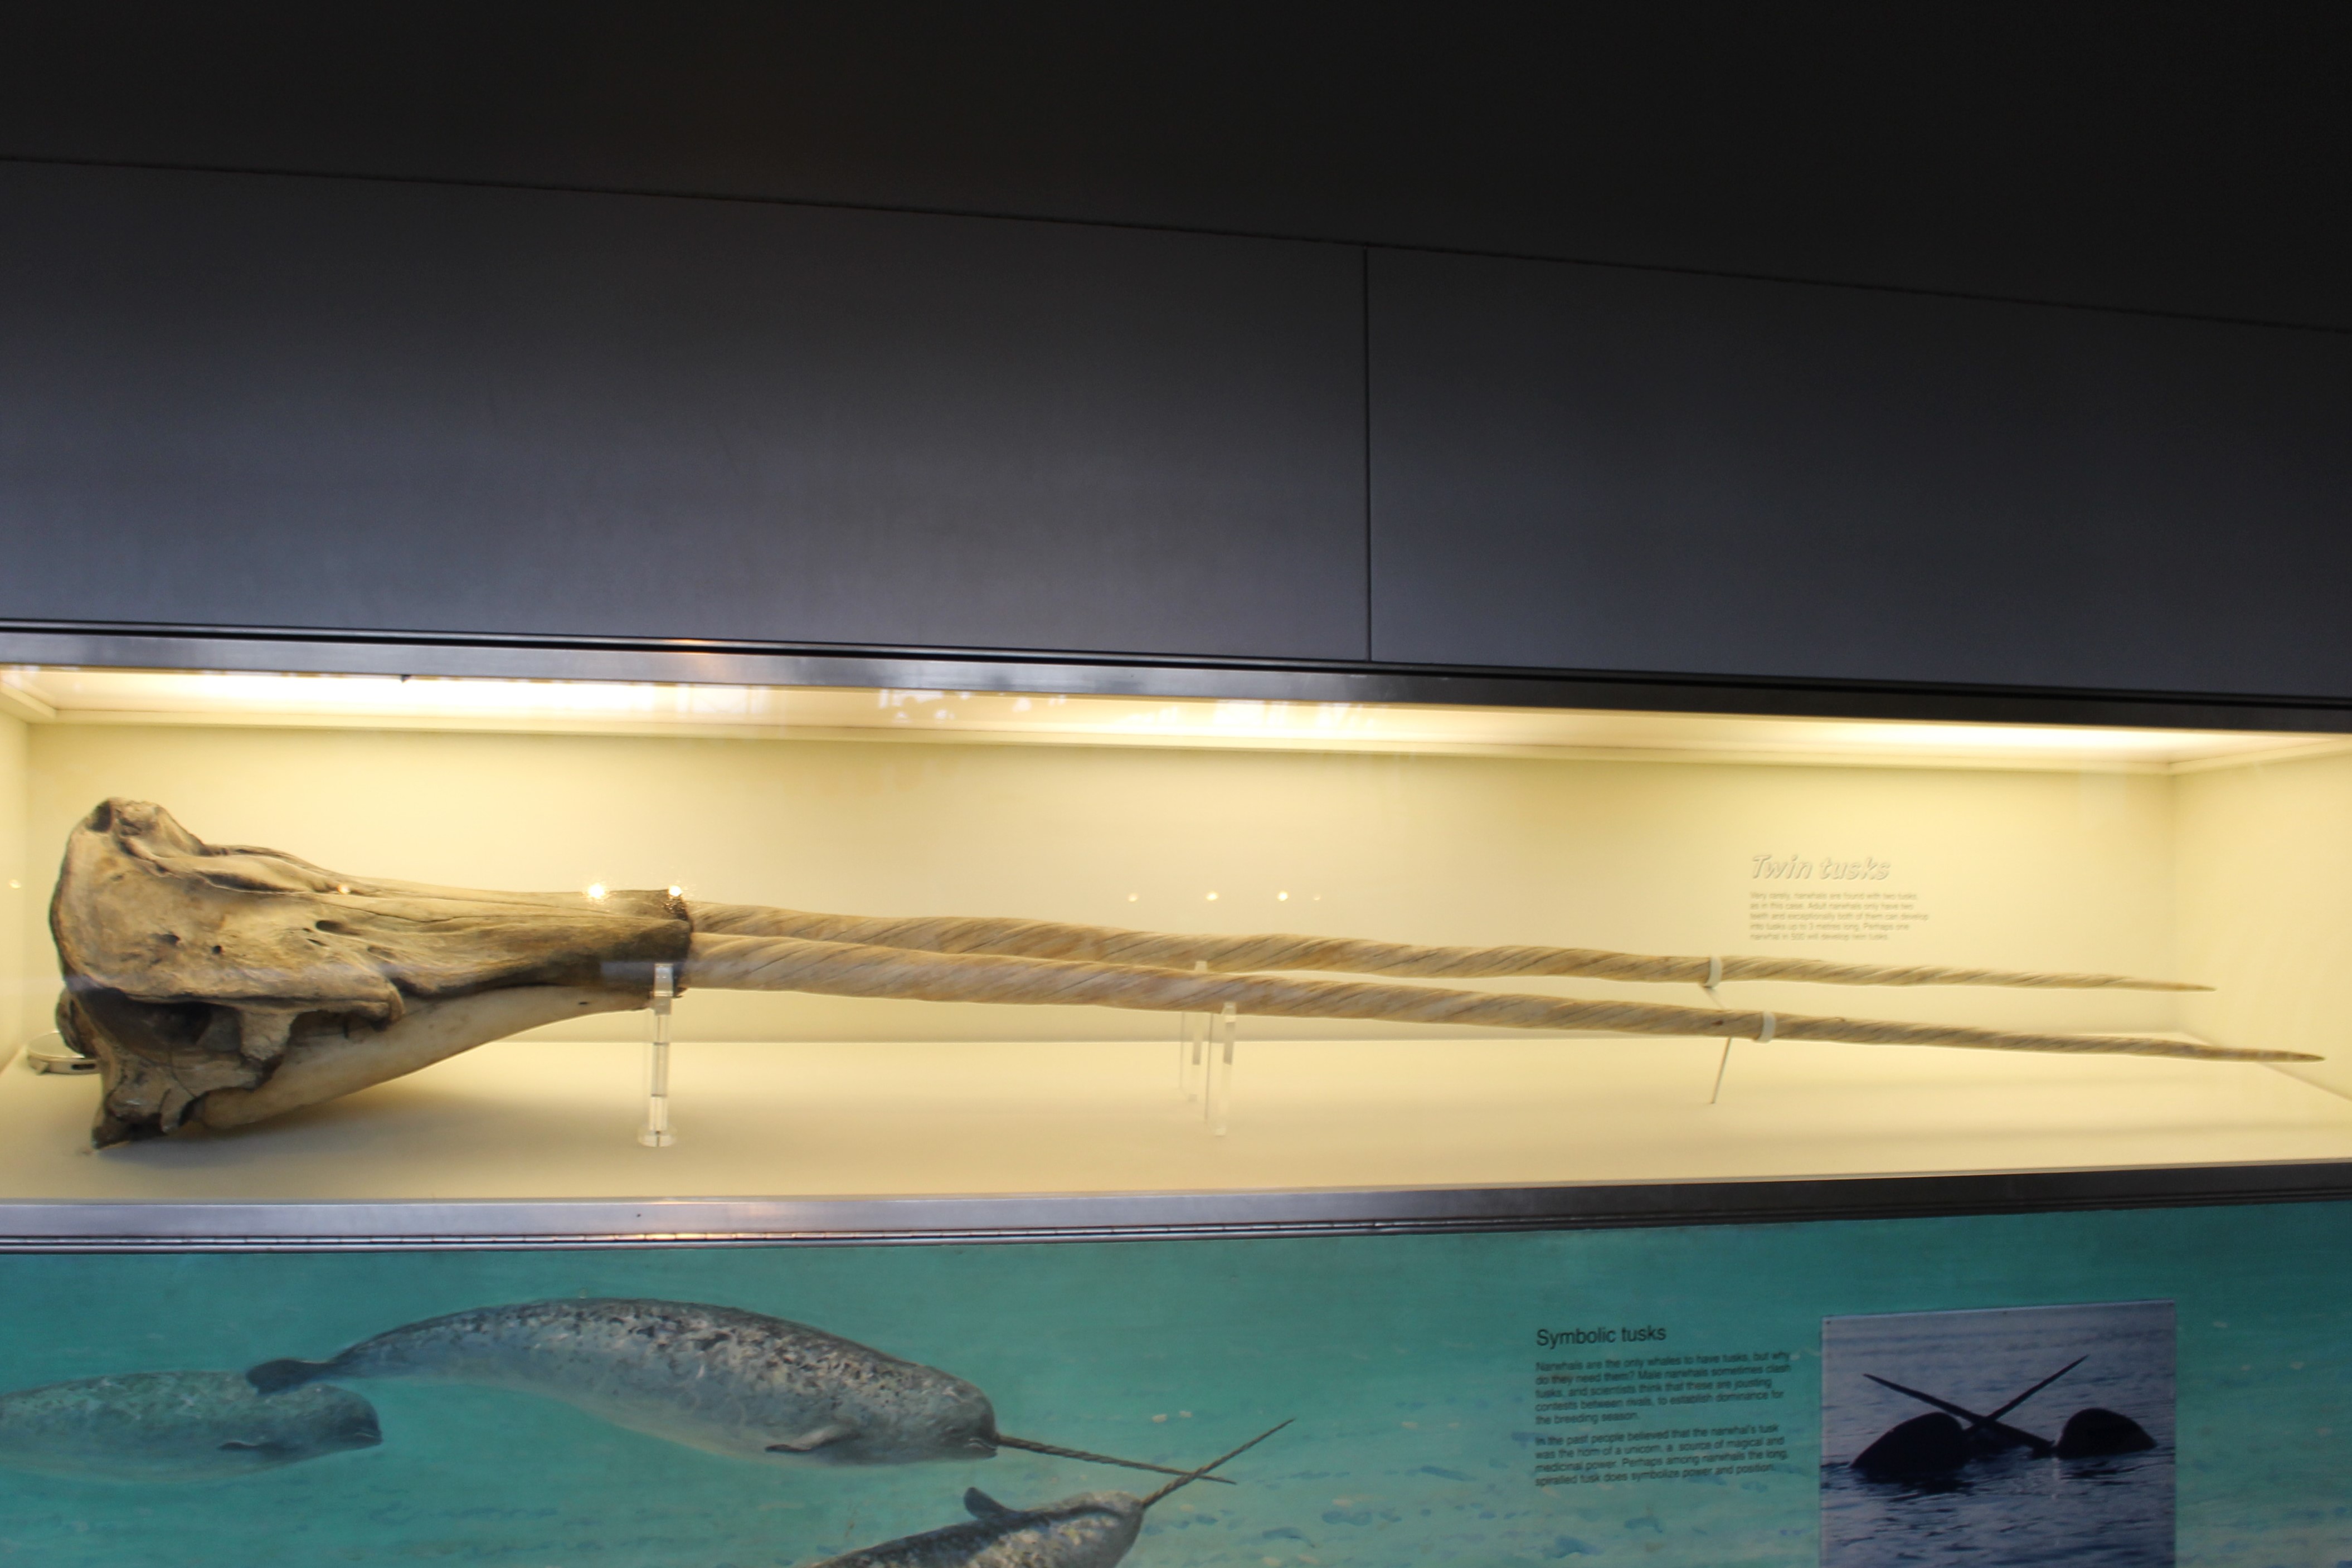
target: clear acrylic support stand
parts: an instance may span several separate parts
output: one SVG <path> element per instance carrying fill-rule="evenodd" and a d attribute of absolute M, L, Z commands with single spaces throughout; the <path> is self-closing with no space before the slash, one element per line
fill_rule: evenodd
<path fill-rule="evenodd" d="M 1205 1073 L 1210 1014 L 1186 1012 L 1180 1015 L 1177 1068 L 1178 1089 L 1181 1096 L 1189 1101 L 1199 1096 Z M 1206 973 L 1206 960 L 1196 960 L 1193 966 L 1193 973 Z"/>
<path fill-rule="evenodd" d="M 1233 1081 L 1237 1019 L 1235 1005 L 1227 1002 L 1217 1018 L 1215 1048 L 1208 1051 L 1204 1117 L 1213 1135 L 1222 1136 L 1227 1134 L 1233 1090 Z"/>
<path fill-rule="evenodd" d="M 1197 1097 L 1197 1080 L 1202 1058 L 1199 1031 L 1202 1015 L 1187 1012 L 1179 1015 L 1179 1032 L 1177 1056 L 1177 1091 L 1181 1099 L 1191 1101 Z"/>
<path fill-rule="evenodd" d="M 646 1123 L 637 1134 L 637 1141 L 646 1147 L 670 1147 L 676 1141 L 669 1116 L 670 1019 L 675 993 L 675 966 L 666 963 L 655 965 L 651 1005 L 653 1023 L 647 1058 L 647 1101 Z"/>
<path fill-rule="evenodd" d="M 61 1035 L 53 1030 L 36 1035 L 23 1049 L 22 1055 L 26 1069 L 36 1073 L 70 1075 L 91 1074 L 100 1071 L 101 1063 L 96 1059 L 83 1055 L 66 1045 Z"/>
<path fill-rule="evenodd" d="M 1711 1106 L 1718 1103 L 1727 1069 L 1735 1037 L 1726 1036 L 1717 1071 L 1707 1103 Z M 1721 975 L 1721 961 L 1719 956 L 1709 959 L 1709 978 L 1703 983 L 1703 988 L 1711 1004 L 1718 1008 L 1722 1005 L 1717 989 Z"/>

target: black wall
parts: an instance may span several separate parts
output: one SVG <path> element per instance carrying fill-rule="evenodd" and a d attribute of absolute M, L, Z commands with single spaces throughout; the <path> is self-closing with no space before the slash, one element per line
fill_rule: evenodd
<path fill-rule="evenodd" d="M 2352 697 L 2352 644 L 2334 613 L 2351 551 L 2352 268 L 2344 265 L 2352 98 L 2338 89 L 2352 17 L 2343 7 L 2100 7 L 1381 6 L 278 5 L 17 7 L 0 35 L 0 619 L 1397 663 Z"/>

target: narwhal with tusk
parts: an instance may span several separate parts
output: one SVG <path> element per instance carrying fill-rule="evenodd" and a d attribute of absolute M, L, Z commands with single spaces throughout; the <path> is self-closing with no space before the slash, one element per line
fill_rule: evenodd
<path fill-rule="evenodd" d="M 687 900 L 675 892 L 503 893 L 350 877 L 270 849 L 207 845 L 152 803 L 110 799 L 71 832 L 49 918 L 66 984 L 56 1019 L 65 1040 L 100 1064 L 103 1089 L 92 1140 L 101 1146 L 191 1130 L 248 1125 L 398 1077 L 480 1044 L 536 1027 L 648 1006 L 656 965 L 670 965 L 680 990 L 689 986 L 922 1000 L 1064 1005 L 1465 1026 L 2272 1061 L 2314 1057 L 2145 1036 L 2043 1033 L 1353 980 L 1296 978 L 1296 969 L 1457 979 L 1537 976 L 1694 984 L 1773 979 L 1833 984 L 2193 990 L 2203 987 L 2100 974 L 1864 965 L 1795 958 L 1659 956 L 1578 948 L 1426 946 L 1320 936 L 1181 935 L 997 918 L 875 919 Z"/>
<path fill-rule="evenodd" d="M 2069 1417 L 2056 1442 L 2008 1424 L 2003 1418 L 2089 1359 L 2082 1355 L 1987 1414 L 1979 1414 L 1954 1402 L 1872 1374 L 1864 1374 L 1873 1383 L 1932 1406 L 1935 1413 L 1912 1418 L 1886 1431 L 1852 1462 L 1852 1468 L 1872 1479 L 1900 1480 L 1950 1472 L 1978 1458 L 2021 1448 L 2035 1458 L 2081 1459 L 2114 1457 L 2155 1448 L 2157 1440 L 2131 1418 L 2099 1406 L 2085 1407 Z"/>
<path fill-rule="evenodd" d="M 1941 1413 L 1966 1420 L 1965 1437 L 1972 1451 L 1996 1452 L 2008 1448 L 2024 1448 L 2034 1458 L 2049 1458 L 2053 1446 L 2047 1440 L 2010 1425 L 2002 1419 L 2039 1392 L 2065 1376 L 2086 1359 L 2081 1356 L 1990 1412 L 1981 1416 L 1956 1404 L 1872 1374 L 1864 1375 L 1873 1383 L 1930 1406 Z"/>
<path fill-rule="evenodd" d="M 974 1488 L 963 1497 L 970 1521 L 830 1558 L 813 1568 L 1112 1568 L 1125 1558 L 1138 1539 L 1148 1510 L 1171 1493 L 1213 1470 L 1291 1424 L 1286 1420 L 1200 1469 L 1189 1471 L 1143 1498 L 1118 1491 L 1084 1494 L 1031 1510 L 1013 1510 Z"/>
<path fill-rule="evenodd" d="M 979 1388 L 941 1370 L 908 1362 L 807 1325 L 729 1307 L 655 1300 L 579 1298 L 470 1310 L 405 1325 L 355 1343 L 328 1361 L 276 1360 L 257 1365 L 245 1375 L 255 1389 L 269 1395 L 320 1380 L 392 1378 L 467 1384 L 533 1394 L 564 1402 L 614 1424 L 709 1452 L 772 1462 L 866 1466 L 988 1458 L 1005 1448 L 1179 1476 L 1183 1470 L 1007 1437 L 997 1430 L 992 1405 Z"/>

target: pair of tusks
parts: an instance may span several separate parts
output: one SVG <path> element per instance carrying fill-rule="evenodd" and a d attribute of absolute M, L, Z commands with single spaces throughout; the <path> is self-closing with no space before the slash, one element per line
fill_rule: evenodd
<path fill-rule="evenodd" d="M 1214 1012 L 1230 1004 L 1238 1014 L 1643 1034 L 1771 1039 L 2243 1061 L 2311 1061 L 2302 1053 L 2231 1048 L 2144 1036 L 2033 1033 L 1950 1026 L 1380 983 L 1308 979 L 1241 971 L 1306 969 L 1462 978 L 1534 975 L 1695 984 L 1772 979 L 1852 985 L 1980 985 L 2035 988 L 2199 991 L 2208 987 L 2112 975 L 1847 964 L 1797 958 L 1658 956 L 1590 949 L 1523 946 L 1440 947 L 1290 936 L 1183 936 L 1045 922 L 984 919 L 871 919 L 696 902 L 684 984 L 709 988 L 962 1002 L 1105 1006 L 1158 1011 Z"/>
<path fill-rule="evenodd" d="M 1296 936 L 1185 936 L 1013 919 L 871 919 L 689 901 L 677 892 L 506 893 L 350 877 L 264 847 L 205 844 L 152 802 L 105 800 L 70 834 L 49 916 L 66 984 L 57 1024 L 69 1044 L 100 1061 L 103 1090 L 92 1137 L 102 1146 L 184 1128 L 247 1125 L 380 1083 L 496 1039 L 646 1005 L 663 966 L 684 987 L 808 992 L 858 998 L 1046 1005 L 1483 1027 L 2275 1061 L 2316 1060 L 2291 1051 L 2239 1049 L 2147 1036 L 2049 1033 L 1457 988 L 1403 980 L 1569 977 L 1706 987 L 1726 980 L 2179 991 L 2204 988 L 2112 975 L 1864 965 L 1795 958 L 1654 956 L 1579 948 L 1427 946 Z M 1370 980 L 1298 977 L 1297 969 L 1386 977 Z"/>

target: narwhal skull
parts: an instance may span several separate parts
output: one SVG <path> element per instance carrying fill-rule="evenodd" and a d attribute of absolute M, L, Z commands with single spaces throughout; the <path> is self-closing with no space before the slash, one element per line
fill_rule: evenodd
<path fill-rule="evenodd" d="M 93 1139 L 101 1145 L 171 1134 L 187 1124 L 236 1125 L 389 1079 L 482 1041 L 565 1018 L 646 1006 L 655 963 L 684 961 L 691 928 L 680 902 L 658 893 L 510 894 L 351 878 L 273 850 L 203 843 L 158 805 L 117 800 L 100 804 L 71 833 L 49 918 L 65 980 L 57 1023 L 67 1042 L 100 1061 L 104 1096 Z"/>

